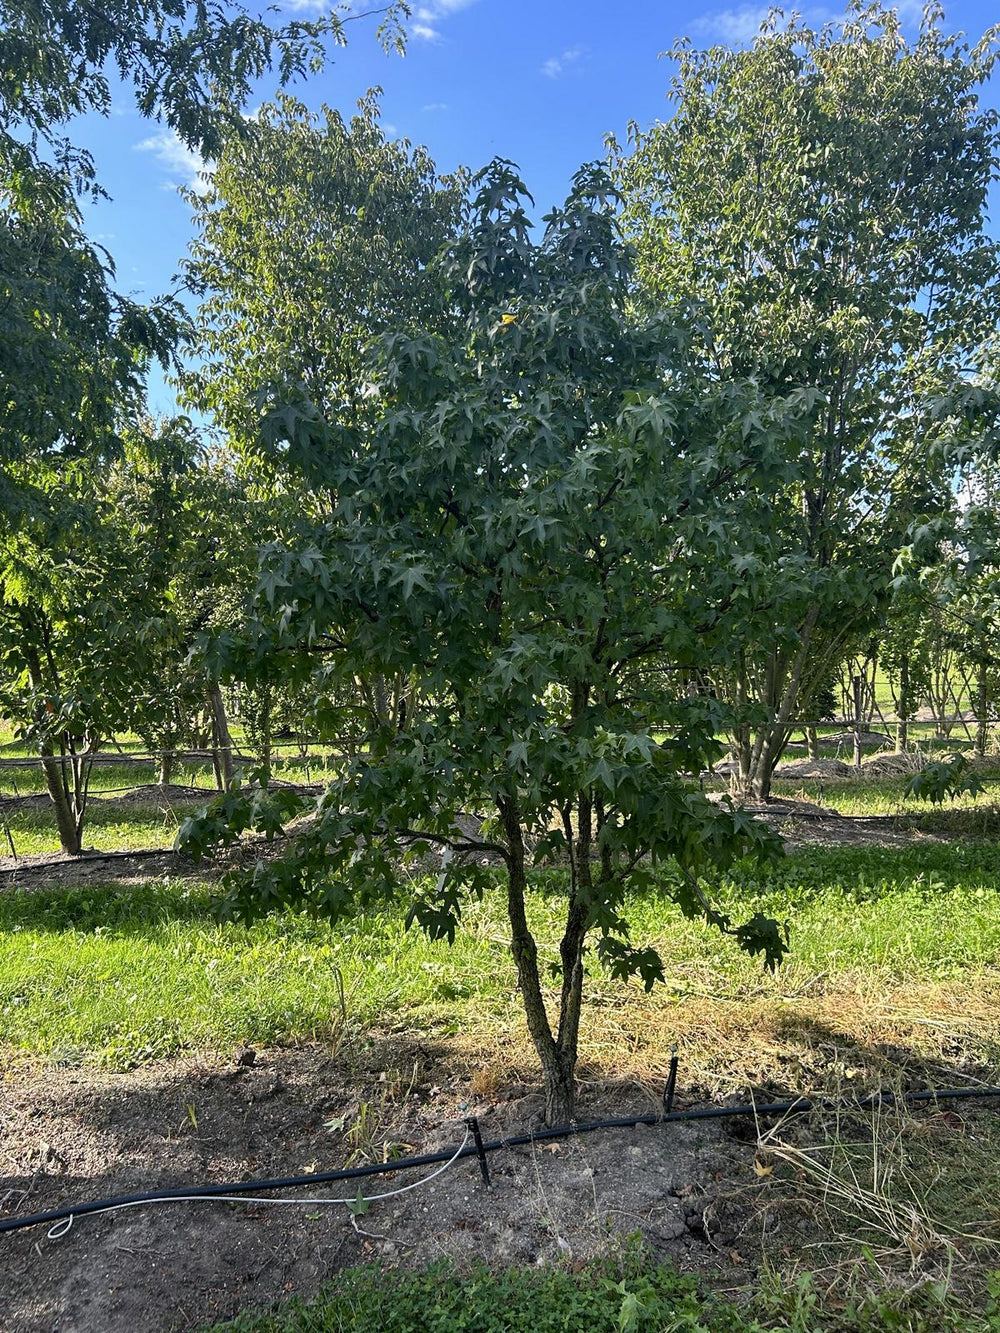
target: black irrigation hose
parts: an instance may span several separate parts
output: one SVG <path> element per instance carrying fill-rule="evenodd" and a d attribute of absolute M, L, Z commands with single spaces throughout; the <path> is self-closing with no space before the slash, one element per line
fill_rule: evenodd
<path fill-rule="evenodd" d="M 177 1199 L 199 1199 L 238 1194 L 251 1194 L 362 1178 L 477 1156 L 486 1181 L 489 1175 L 485 1167 L 486 1153 L 600 1130 L 654 1126 L 662 1123 L 808 1112 L 817 1108 L 859 1110 L 882 1104 L 935 1102 L 939 1100 L 1000 1097 L 1000 1087 L 931 1090 L 907 1093 L 898 1098 L 894 1093 L 880 1092 L 864 1098 L 841 1101 L 798 1098 L 783 1102 L 688 1109 L 666 1113 L 582 1122 L 481 1142 L 473 1119 L 469 1119 L 476 1141 L 457 1152 L 444 1151 L 378 1164 L 292 1177 L 190 1187 L 123 1195 L 0 1221 L 0 1234 L 131 1205 Z"/>

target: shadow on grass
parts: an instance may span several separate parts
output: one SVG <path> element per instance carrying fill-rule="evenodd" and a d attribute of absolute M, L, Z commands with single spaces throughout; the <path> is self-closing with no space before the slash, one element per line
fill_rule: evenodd
<path fill-rule="evenodd" d="M 0 933 L 23 931 L 60 933 L 66 932 L 126 934 L 153 937 L 162 926 L 175 922 L 212 926 L 218 924 L 220 898 L 217 890 L 208 885 L 178 881 L 145 881 L 139 883 L 87 885 L 71 888 L 12 890 L 0 894 Z"/>

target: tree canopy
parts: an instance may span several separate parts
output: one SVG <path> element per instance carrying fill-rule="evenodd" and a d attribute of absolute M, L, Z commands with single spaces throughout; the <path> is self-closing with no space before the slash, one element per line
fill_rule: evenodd
<path fill-rule="evenodd" d="M 798 385 L 816 390 L 815 411 L 797 482 L 769 499 L 785 543 L 776 570 L 774 634 L 747 642 L 739 675 L 723 687 L 753 702 L 766 724 L 739 749 L 744 780 L 764 797 L 789 727 L 845 646 L 846 638 L 875 624 L 890 592 L 893 562 L 912 527 L 950 508 L 949 449 L 954 443 L 942 404 L 962 399 L 997 323 L 1000 270 L 997 245 L 987 231 L 986 203 L 998 151 L 997 116 L 978 107 L 977 92 L 993 67 L 995 50 L 988 38 L 974 48 L 942 32 L 942 11 L 928 7 L 916 41 L 907 41 L 897 11 L 858 3 L 845 21 L 814 30 L 797 18 L 784 24 L 776 11 L 748 49 L 674 47 L 673 117 L 646 130 L 632 126 L 630 154 L 618 153 L 616 174 L 626 202 L 626 226 L 638 249 L 639 299 L 655 309 L 666 301 L 691 303 L 699 353 L 709 374 L 750 378 L 776 393 Z"/>
<path fill-rule="evenodd" d="M 629 939 L 627 895 L 666 859 L 682 867 L 675 889 L 684 910 L 705 917 L 774 964 L 784 947 L 778 925 L 758 919 L 735 925 L 713 906 L 703 880 L 745 852 L 763 853 L 770 840 L 745 814 L 702 797 L 689 778 L 712 758 L 723 706 L 685 690 L 686 674 L 723 649 L 736 617 L 751 614 L 768 536 L 757 510 L 733 503 L 750 485 L 772 487 L 788 475 L 809 393 L 764 400 L 751 383 L 714 385 L 690 363 L 683 329 L 664 319 L 634 321 L 628 313 L 629 253 L 618 232 L 611 182 L 600 165 L 580 169 L 566 205 L 549 213 L 541 239 L 531 236 L 525 191 L 509 163 L 497 161 L 477 178 L 468 225 L 439 261 L 441 288 L 458 319 L 454 330 L 392 333 L 372 343 L 369 375 L 381 409 L 362 429 L 348 410 L 333 420 L 295 392 L 277 395 L 262 427 L 265 446 L 331 496 L 332 511 L 295 545 L 265 550 L 252 650 L 263 661 L 318 654 L 332 672 L 416 675 L 421 686 L 413 707 L 396 725 L 377 728 L 320 801 L 315 824 L 297 836 L 289 854 L 232 883 L 232 908 L 248 916 L 289 903 L 332 917 L 403 892 L 396 859 L 401 851 L 449 850 L 436 889 L 411 903 L 411 917 L 437 938 L 454 935 L 466 895 L 483 893 L 491 881 L 482 857 L 504 866 L 512 945 L 529 1027 L 546 1075 L 550 1120 L 571 1115 L 586 940 L 615 973 L 653 983 L 663 975 L 656 953 Z M 558 1019 L 550 1022 L 524 900 L 530 863 L 565 856 L 569 866 Z M 251 793 L 232 793 L 185 829 L 185 846 L 203 848 L 253 823 L 274 832 L 272 807 L 259 820 Z"/>
<path fill-rule="evenodd" d="M 259 455 L 261 400 L 270 385 L 296 385 L 331 420 L 349 415 L 359 426 L 376 404 L 365 381 L 365 355 L 372 338 L 389 329 L 424 328 L 444 314 L 431 263 L 458 225 L 462 197 L 461 180 L 439 179 L 426 151 L 387 137 L 380 126 L 377 93 L 370 93 L 349 122 L 327 107 L 316 115 L 290 96 L 262 109 L 225 147 L 204 196 L 191 196 L 199 232 L 186 265 L 187 285 L 200 300 L 198 327 L 186 389 L 193 404 L 212 416 L 238 450 Z"/>

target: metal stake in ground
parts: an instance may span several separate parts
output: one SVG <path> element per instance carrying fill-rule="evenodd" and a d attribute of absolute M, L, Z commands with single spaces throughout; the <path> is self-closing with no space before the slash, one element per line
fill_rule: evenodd
<path fill-rule="evenodd" d="M 484 1184 L 489 1188 L 491 1181 L 487 1155 L 485 1151 L 477 1117 L 473 1116 L 466 1119 L 466 1123 L 472 1132 Z"/>
<path fill-rule="evenodd" d="M 677 1045 L 672 1045 L 667 1081 L 664 1089 L 663 1098 L 664 1113 L 668 1114 L 672 1111 L 676 1087 L 679 1060 L 677 1052 Z"/>

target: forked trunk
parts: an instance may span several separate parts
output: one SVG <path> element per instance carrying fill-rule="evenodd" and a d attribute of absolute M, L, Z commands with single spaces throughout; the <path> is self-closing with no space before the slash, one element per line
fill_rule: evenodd
<path fill-rule="evenodd" d="M 577 942 L 576 913 L 572 902 L 561 952 L 564 970 L 560 1028 L 557 1039 L 553 1034 L 546 1011 L 538 967 L 537 945 L 528 925 L 525 910 L 525 850 L 518 809 L 513 799 L 505 798 L 498 803 L 508 846 L 508 916 L 511 928 L 511 950 L 515 963 L 528 1028 L 542 1067 L 545 1090 L 545 1118 L 548 1125 L 566 1124 L 573 1119 L 575 1104 L 575 1072 L 582 993 L 582 936 Z"/>
<path fill-rule="evenodd" d="M 65 778 L 64 760 L 52 755 L 41 755 L 42 765 L 47 787 L 53 806 L 62 851 L 68 855 L 80 855 L 82 848 L 82 821 L 77 818 Z"/>

